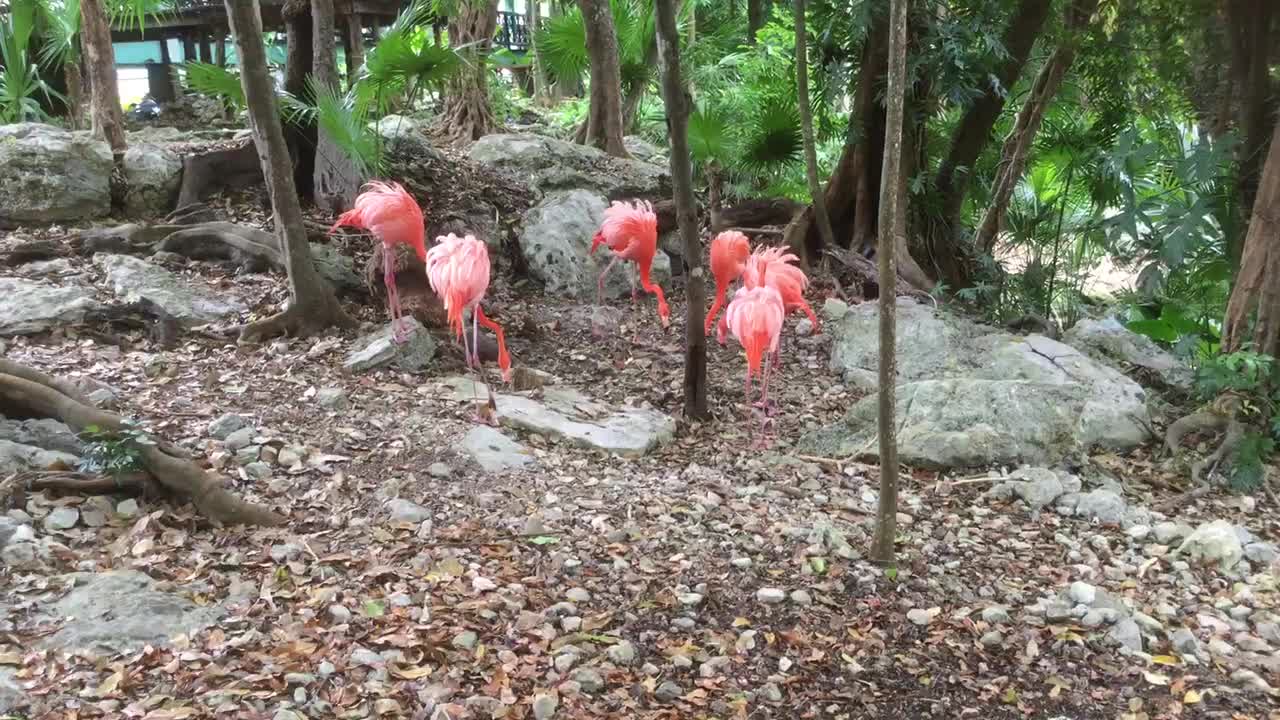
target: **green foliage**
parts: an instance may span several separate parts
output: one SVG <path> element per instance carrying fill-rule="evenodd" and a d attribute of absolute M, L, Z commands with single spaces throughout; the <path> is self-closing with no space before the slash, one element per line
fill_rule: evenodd
<path fill-rule="evenodd" d="M 1247 433 L 1235 448 L 1228 472 L 1228 484 L 1234 492 L 1247 493 L 1258 489 L 1264 484 L 1266 477 L 1266 463 L 1274 451 L 1275 445 L 1273 438 L 1256 433 Z"/>
<path fill-rule="evenodd" d="M 190 61 L 184 64 L 186 71 L 186 84 L 192 91 L 221 100 L 228 109 L 235 112 L 240 112 L 246 109 L 247 105 L 240 77 L 238 72 L 212 64 L 194 61 Z"/>
<path fill-rule="evenodd" d="M 1195 388 L 1199 401 L 1210 401 L 1224 392 L 1232 392 L 1246 396 L 1257 397 L 1264 395 L 1276 374 L 1275 357 L 1248 351 L 1238 351 L 1233 353 L 1212 357 L 1198 367 L 1195 379 Z"/>
<path fill-rule="evenodd" d="M 38 65 L 30 56 L 31 39 L 35 33 L 38 16 L 38 4 L 33 0 L 14 0 L 10 6 L 8 16 L 0 19 L 0 62 L 4 63 L 0 71 L 0 124 L 46 119 L 46 113 L 41 108 L 38 97 L 43 94 L 46 98 L 61 97 L 40 78 Z"/>
<path fill-rule="evenodd" d="M 45 0 L 41 4 L 44 28 L 43 35 L 43 44 L 40 50 L 40 62 L 44 67 L 52 69 L 65 64 L 80 62 L 79 34 L 81 23 L 80 0 Z"/>
<path fill-rule="evenodd" d="M 103 474 L 116 477 L 144 469 L 142 453 L 144 448 L 156 445 L 141 426 L 132 421 L 126 420 L 121 431 L 108 431 L 96 426 L 87 426 L 80 435 L 86 446 L 78 468 L 82 472 Z"/>
<path fill-rule="evenodd" d="M 1230 488 L 1237 492 L 1251 492 L 1262 485 L 1266 476 L 1265 465 L 1274 452 L 1276 439 L 1280 438 L 1280 416 L 1275 412 L 1280 405 L 1280 393 L 1277 389 L 1278 368 L 1275 357 L 1245 350 L 1209 358 L 1197 368 L 1194 387 L 1197 398 L 1201 401 L 1208 402 L 1226 393 L 1238 397 L 1242 402 L 1240 416 L 1248 422 L 1247 427 L 1264 426 L 1265 433 L 1248 429 L 1230 456 L 1227 477 Z"/>

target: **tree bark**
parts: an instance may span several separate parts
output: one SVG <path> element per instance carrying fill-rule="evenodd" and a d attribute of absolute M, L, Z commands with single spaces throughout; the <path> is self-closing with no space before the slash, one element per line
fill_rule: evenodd
<path fill-rule="evenodd" d="M 623 142 L 623 121 L 619 48 L 609 0 L 578 0 L 585 23 L 587 49 L 590 62 L 590 86 L 589 109 L 584 144 L 589 144 L 615 156 L 628 157 Z"/>
<path fill-rule="evenodd" d="M 346 66 L 348 87 L 354 86 L 364 62 L 365 51 L 362 19 L 359 14 L 353 12 L 348 16 L 346 26 L 347 48 Z"/>
<path fill-rule="evenodd" d="M 101 0 L 81 0 L 81 42 L 90 77 L 92 130 L 95 137 L 106 141 L 110 147 L 114 158 L 114 169 L 110 180 L 112 204 L 116 209 L 122 207 L 127 190 L 127 182 L 123 167 L 126 142 L 123 111 L 121 105 L 110 28 Z"/>
<path fill-rule="evenodd" d="M 1280 236 L 1280 122 L 1274 129 L 1266 162 L 1255 199 L 1244 245 L 1240 268 L 1229 301 L 1223 326 L 1223 352 L 1233 352 L 1242 348 L 1246 341 L 1252 340 L 1253 351 L 1274 356 L 1280 355 L 1280 244 L 1277 240 Z"/>
<path fill-rule="evenodd" d="M 962 236 L 960 217 L 969 182 L 972 167 L 984 148 L 1005 104 L 1005 94 L 1017 81 L 1049 13 L 1052 0 L 1022 0 L 1002 38 L 1002 43 L 1009 55 L 996 73 L 999 88 L 990 88 L 966 110 L 952 136 L 948 153 L 940 163 L 934 183 L 940 202 L 940 211 L 931 220 L 928 232 L 932 248 L 932 255 L 940 276 L 956 290 L 971 284 L 971 270 Z"/>
<path fill-rule="evenodd" d="M 68 118 L 71 129 L 78 130 L 82 128 L 84 123 L 84 98 L 82 92 L 82 79 L 78 59 L 64 63 L 64 75 L 68 93 Z"/>
<path fill-rule="evenodd" d="M 320 207 L 336 215 L 349 209 L 354 202 L 363 180 L 352 159 L 323 129 L 317 128 L 317 140 L 314 177 L 314 202 Z M 337 68 L 335 32 L 335 17 L 333 0 L 312 0 L 312 15 L 314 31 L 312 64 L 314 77 L 317 84 L 339 91 L 339 78 Z"/>
<path fill-rule="evenodd" d="M 1255 207 L 1255 196 L 1258 191 L 1260 170 L 1274 122 L 1275 97 L 1270 76 L 1270 58 L 1273 43 L 1271 29 L 1277 10 L 1272 0 L 1226 0 L 1225 4 L 1232 51 L 1231 65 L 1233 84 L 1238 90 L 1239 107 L 1236 123 L 1241 141 L 1238 151 L 1237 185 L 1240 197 L 1241 212 L 1247 212 Z M 1228 238 L 1228 256 L 1233 259 L 1240 255 L 1239 239 Z"/>
<path fill-rule="evenodd" d="M 903 155 L 903 133 L 906 84 L 907 0 L 891 0 L 887 96 L 887 118 L 884 163 L 882 175 L 879 229 L 879 282 L 882 290 L 879 294 L 879 386 L 878 424 L 880 479 L 877 518 L 871 550 L 871 560 L 888 565 L 894 563 L 895 553 L 898 474 L 896 434 L 896 367 L 895 340 L 896 282 L 895 255 L 899 239 L 905 232 L 905 196 L 899 174 Z"/>
<path fill-rule="evenodd" d="M 678 227 L 683 242 L 687 305 L 684 392 L 684 416 L 689 419 L 708 419 L 706 349 L 703 319 L 705 312 L 705 278 L 701 262 L 702 250 L 697 231 L 696 208 L 693 190 L 691 158 L 688 141 L 688 121 L 692 101 L 681 75 L 678 32 L 676 22 L 676 0 L 656 0 L 656 19 L 662 77 L 662 91 L 669 125 L 670 147 L 670 162 Z"/>
<path fill-rule="evenodd" d="M 981 253 L 990 254 L 1000 230 L 1013 193 L 1024 172 L 1035 137 L 1046 113 L 1076 55 L 1079 38 L 1097 7 L 1099 0 L 1074 0 L 1068 7 L 1064 21 L 1064 38 L 1041 69 L 1002 149 L 1000 166 L 997 172 L 991 204 L 978 225 L 974 245 Z"/>
<path fill-rule="evenodd" d="M 750 45 L 755 45 L 757 40 L 757 33 L 763 26 L 768 9 L 768 0 L 748 0 L 747 9 L 747 18 L 748 22 L 747 31 L 747 43 Z"/>
<path fill-rule="evenodd" d="M 835 247 L 834 236 L 819 178 L 812 115 L 809 96 L 808 77 L 809 70 L 806 29 L 806 0 L 794 0 L 795 48 L 795 66 L 798 100 L 802 132 L 807 179 L 815 218 L 824 247 Z M 810 260 L 805 252 L 801 257 L 803 264 L 808 265 Z"/>
<path fill-rule="evenodd" d="M 251 342 L 277 334 L 304 336 L 316 333 L 329 326 L 352 327 L 356 324 L 341 308 L 332 289 L 320 276 L 314 266 L 287 150 L 263 44 L 261 20 L 258 0 L 224 0 L 238 52 L 241 80 L 248 107 L 249 119 L 272 201 L 274 226 L 280 235 L 290 287 L 290 302 L 288 308 L 280 314 L 246 325 L 241 332 L 241 341 Z"/>
<path fill-rule="evenodd" d="M 449 79 L 445 93 L 442 125 L 448 138 L 455 143 L 469 143 L 491 132 L 497 125 L 491 107 L 488 94 L 488 70 L 486 61 L 496 26 L 497 0 L 461 0 L 448 21 L 449 42 L 463 56 L 462 68 Z"/>
<path fill-rule="evenodd" d="M 526 25 L 529 41 L 528 56 L 530 63 L 529 71 L 532 75 L 533 87 L 533 99 L 540 105 L 547 105 L 549 101 L 549 91 L 547 79 L 544 73 L 535 48 L 535 37 L 540 24 L 540 0 L 526 0 Z"/>
<path fill-rule="evenodd" d="M 286 60 L 284 72 L 284 91 L 296 97 L 303 98 L 308 97 L 307 78 L 313 71 L 314 49 L 314 34 L 310 0 L 286 0 L 281 10 L 286 30 Z M 315 126 L 305 127 L 290 122 L 284 128 L 296 190 L 303 197 L 312 197 L 314 192 L 315 151 L 318 139 Z"/>

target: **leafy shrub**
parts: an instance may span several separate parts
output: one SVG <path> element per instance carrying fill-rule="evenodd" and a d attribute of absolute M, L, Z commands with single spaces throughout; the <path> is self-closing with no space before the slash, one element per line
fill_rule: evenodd
<path fill-rule="evenodd" d="M 142 470 L 144 466 L 142 456 L 143 448 L 155 445 L 142 427 L 131 421 L 125 420 L 123 429 L 119 431 L 108 431 L 95 426 L 87 426 L 80 435 L 87 445 L 77 468 L 82 472 L 102 474 L 117 477 Z"/>

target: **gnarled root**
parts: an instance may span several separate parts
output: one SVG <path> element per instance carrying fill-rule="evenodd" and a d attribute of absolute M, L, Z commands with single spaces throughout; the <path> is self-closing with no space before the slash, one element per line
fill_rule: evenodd
<path fill-rule="evenodd" d="M 1181 442 L 1187 435 L 1198 432 L 1211 431 L 1218 432 L 1228 425 L 1228 418 L 1208 410 L 1201 410 L 1182 417 L 1170 424 L 1166 430 L 1165 439 L 1165 451 L 1170 455 L 1175 455 L 1180 447 Z"/>
<path fill-rule="evenodd" d="M 249 323 L 242 327 L 239 339 L 240 343 L 258 343 L 268 338 L 282 335 L 293 337 L 307 337 L 318 334 L 329 327 L 334 326 L 344 329 L 355 328 L 358 323 L 341 308 L 336 298 L 330 294 L 304 307 L 292 304 L 284 311 L 263 319 Z"/>
<path fill-rule="evenodd" d="M 141 446 L 142 464 L 159 484 L 176 495 L 189 499 L 201 513 L 216 524 L 280 525 L 285 519 L 264 507 L 245 501 L 224 488 L 219 477 L 202 469 L 189 460 L 169 453 L 164 445 Z M 14 408 L 35 417 L 59 419 L 78 432 L 92 425 L 108 431 L 118 431 L 124 427 L 120 416 L 92 407 L 64 382 L 28 367 L 0 359 L 0 406 Z"/>

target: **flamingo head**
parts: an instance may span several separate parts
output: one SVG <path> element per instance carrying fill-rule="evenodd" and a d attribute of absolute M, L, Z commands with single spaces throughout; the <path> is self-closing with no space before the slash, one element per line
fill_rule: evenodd
<path fill-rule="evenodd" d="M 498 358 L 497 362 L 501 371 L 503 382 L 509 384 L 512 382 L 513 372 L 510 358 L 505 345 L 500 345 L 499 350 Z"/>
<path fill-rule="evenodd" d="M 666 329 L 670 327 L 670 311 L 668 306 L 664 300 L 659 300 L 659 306 L 658 311 L 660 320 L 663 328 Z"/>

